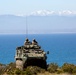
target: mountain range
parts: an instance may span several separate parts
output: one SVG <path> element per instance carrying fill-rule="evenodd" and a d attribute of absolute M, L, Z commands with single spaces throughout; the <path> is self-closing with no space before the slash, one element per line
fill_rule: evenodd
<path fill-rule="evenodd" d="M 69 12 L 66 12 L 62 13 L 64 12 L 61 13 L 60 11 L 60 14 L 58 14 L 53 11 L 46 11 L 44 10 L 43 12 L 41 11 L 32 12 L 29 16 L 23 16 L 17 15 L 19 16 L 13 15 L 0 15 L 0 34 L 5 34 L 3 33 L 8 34 L 8 33 L 11 34 L 20 34 L 24 33 L 22 34 L 26 33 L 26 29 L 27 30 L 29 34 L 43 34 L 58 33 L 76 33 L 76 17 L 75 12 L 67 11 Z M 63 13 L 63 15 L 61 14 Z"/>
<path fill-rule="evenodd" d="M 40 11 L 35 11 L 28 15 L 39 16 L 49 16 L 53 15 L 66 16 L 75 16 L 76 15 L 76 11 L 65 10 L 63 11 L 56 11 L 44 10 L 38 10 Z"/>

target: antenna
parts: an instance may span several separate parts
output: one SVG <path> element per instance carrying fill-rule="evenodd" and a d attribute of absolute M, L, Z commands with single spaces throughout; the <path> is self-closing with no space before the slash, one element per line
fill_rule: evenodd
<path fill-rule="evenodd" d="M 27 15 L 26 17 L 26 38 L 28 38 L 28 30 L 27 19 Z"/>

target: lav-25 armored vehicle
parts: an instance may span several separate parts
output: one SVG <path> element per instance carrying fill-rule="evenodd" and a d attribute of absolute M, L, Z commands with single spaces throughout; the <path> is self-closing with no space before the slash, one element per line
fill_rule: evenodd
<path fill-rule="evenodd" d="M 40 46 L 39 46 L 37 41 L 34 39 L 31 43 L 27 38 L 25 42 L 24 41 L 24 46 L 17 47 L 16 50 L 15 58 L 16 62 L 16 68 L 18 68 L 22 70 L 26 67 L 29 66 L 38 66 L 45 69 L 47 68 L 47 65 L 46 61 L 47 57 L 45 51 L 44 53 L 44 49 L 43 51 Z"/>

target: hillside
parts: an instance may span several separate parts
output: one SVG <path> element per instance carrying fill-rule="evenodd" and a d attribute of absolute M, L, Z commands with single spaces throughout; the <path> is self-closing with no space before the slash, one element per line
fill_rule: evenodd
<path fill-rule="evenodd" d="M 71 64 L 67 63 L 65 63 L 61 66 L 63 67 L 59 67 L 56 63 L 50 63 L 47 68 L 47 70 L 44 69 L 36 66 L 29 66 L 23 70 L 23 71 L 16 68 L 15 67 L 15 63 L 11 63 L 5 66 L 2 64 L 0 64 L 0 74 L 3 75 L 76 75 L 76 65 Z"/>

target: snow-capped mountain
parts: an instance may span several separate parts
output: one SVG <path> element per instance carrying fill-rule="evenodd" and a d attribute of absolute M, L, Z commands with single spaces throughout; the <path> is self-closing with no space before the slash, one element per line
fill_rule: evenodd
<path fill-rule="evenodd" d="M 38 10 L 40 11 L 35 11 L 30 14 L 30 15 L 37 16 L 43 16 L 52 15 L 56 14 L 55 11 L 43 10 Z"/>
<path fill-rule="evenodd" d="M 30 14 L 32 16 L 46 16 L 57 15 L 64 16 L 68 16 L 68 15 L 72 16 L 76 15 L 76 11 L 65 10 L 63 11 L 56 11 L 44 10 L 38 10 L 40 11 L 35 11 Z"/>
<path fill-rule="evenodd" d="M 65 11 L 60 11 L 58 12 L 60 16 L 61 15 L 76 15 L 76 11 L 64 10 Z"/>

